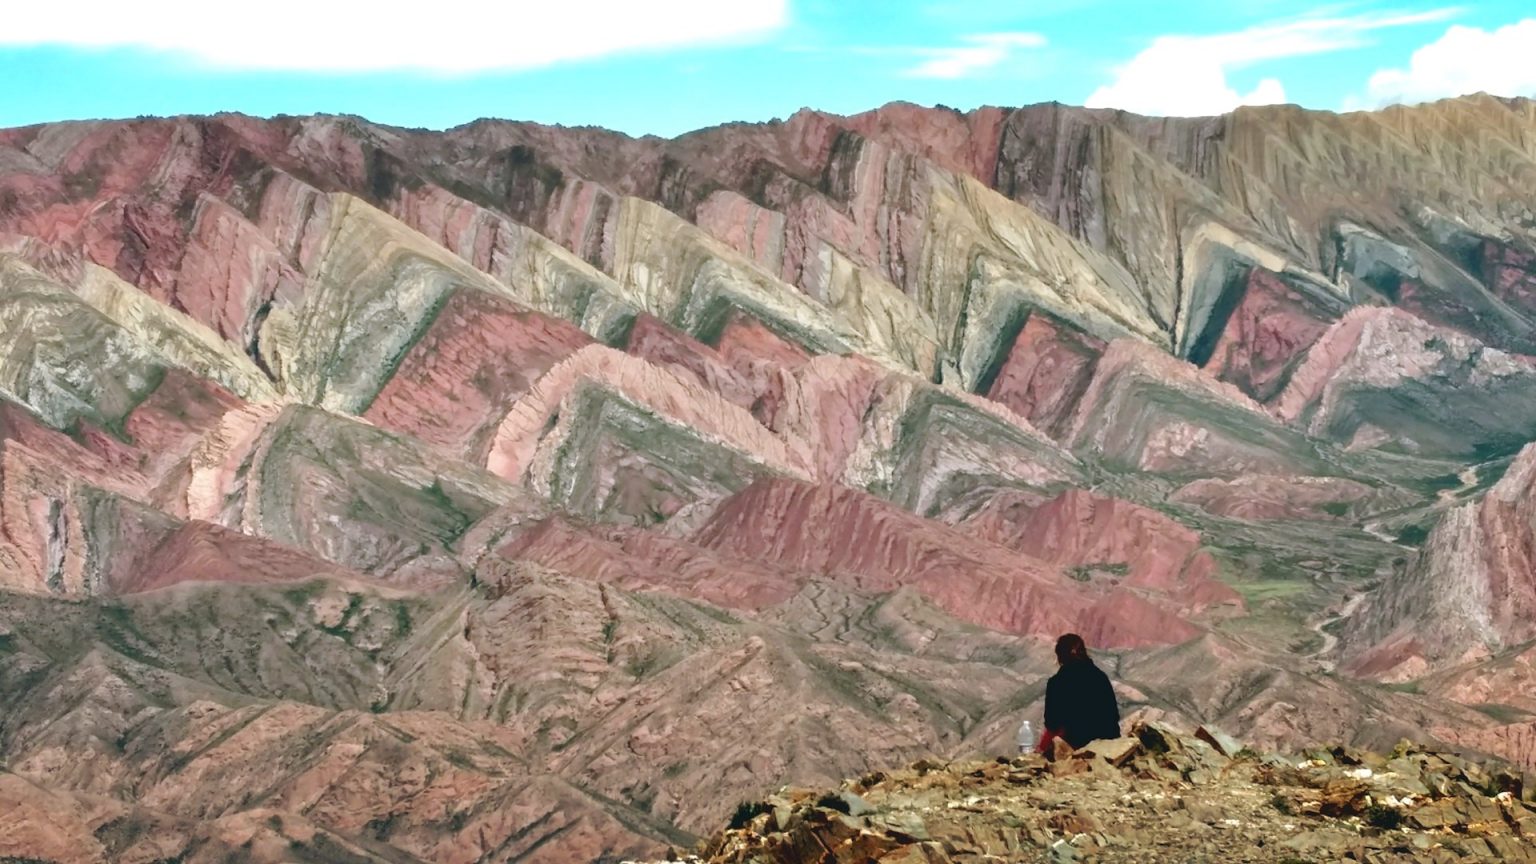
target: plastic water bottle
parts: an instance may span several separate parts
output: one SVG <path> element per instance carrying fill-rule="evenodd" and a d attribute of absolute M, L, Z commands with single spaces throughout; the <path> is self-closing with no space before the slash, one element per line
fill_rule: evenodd
<path fill-rule="evenodd" d="M 1017 734 L 1017 742 L 1020 753 L 1028 753 L 1035 747 L 1035 740 L 1031 721 L 1026 719 L 1022 722 Z"/>

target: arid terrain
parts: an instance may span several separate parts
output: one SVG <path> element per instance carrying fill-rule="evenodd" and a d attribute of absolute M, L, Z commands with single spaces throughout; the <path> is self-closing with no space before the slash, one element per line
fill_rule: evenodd
<path fill-rule="evenodd" d="M 949 864 L 1002 861 L 1050 864 L 1151 864 L 1222 861 L 1247 864 L 1354 861 L 1366 864 L 1448 864 L 1452 862 L 1536 862 L 1536 793 L 1510 772 L 1402 743 L 1387 754 L 1336 746 L 1286 757 L 1234 748 L 1238 742 L 1203 728 L 1183 736 L 1159 724 L 1137 724 L 1125 738 L 1095 741 L 1080 751 L 947 763 L 932 759 L 847 780 L 834 789 L 787 787 L 760 801 L 743 802 L 727 826 L 697 847 L 699 854 L 673 851 L 674 858 L 711 864 L 798 864 L 809 860 L 834 864 Z"/>
<path fill-rule="evenodd" d="M 653 857 L 710 836 L 746 801 L 929 759 L 985 759 L 1011 751 L 1018 721 L 1038 715 L 1055 635 L 1080 631 L 1116 682 L 1126 719 L 1218 727 L 1260 751 L 1340 745 L 1386 751 L 1403 739 L 1536 772 L 1536 101 L 1479 96 L 1344 115 L 1273 105 L 1210 118 L 1160 119 L 1052 104 L 960 112 L 898 103 L 848 118 L 804 109 L 786 121 L 722 126 L 668 139 L 488 119 L 443 132 L 386 127 L 355 117 L 191 117 L 54 124 L 0 131 L 0 804 L 0 856 L 62 862 L 226 861 L 561 862 Z"/>

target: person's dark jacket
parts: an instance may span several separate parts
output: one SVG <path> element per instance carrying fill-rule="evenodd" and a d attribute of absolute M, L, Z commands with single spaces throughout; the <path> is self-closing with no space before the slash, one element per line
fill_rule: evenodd
<path fill-rule="evenodd" d="M 1106 674 L 1088 658 L 1065 663 L 1048 681 L 1045 702 L 1045 728 L 1057 733 L 1076 749 L 1096 739 L 1116 738 L 1120 736 L 1118 706 L 1112 686 Z"/>

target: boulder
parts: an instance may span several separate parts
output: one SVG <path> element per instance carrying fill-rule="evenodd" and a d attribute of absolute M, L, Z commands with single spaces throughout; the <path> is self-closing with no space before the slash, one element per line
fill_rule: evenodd
<path fill-rule="evenodd" d="M 1122 767 L 1144 751 L 1139 739 L 1132 737 L 1122 737 L 1120 738 L 1095 740 L 1086 745 L 1081 752 L 1101 758 L 1115 767 Z"/>
<path fill-rule="evenodd" d="M 1195 734 L 1198 739 L 1209 744 L 1225 757 L 1236 758 L 1239 752 L 1243 751 L 1243 745 L 1235 739 L 1214 727 L 1203 725 L 1197 729 Z"/>

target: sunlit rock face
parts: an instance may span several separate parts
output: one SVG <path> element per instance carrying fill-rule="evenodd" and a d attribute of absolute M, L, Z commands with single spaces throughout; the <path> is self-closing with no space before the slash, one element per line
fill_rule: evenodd
<path fill-rule="evenodd" d="M 929 755 L 951 758 L 1009 749 L 1020 715 L 1037 719 L 1052 638 L 1076 630 L 1116 680 L 1126 713 L 1216 724 L 1271 747 L 1342 739 L 1384 748 L 1415 735 L 1532 764 L 1533 485 L 1536 432 L 1536 106 L 1480 96 L 1344 116 L 1269 106 L 1213 118 L 1163 119 L 1053 105 L 956 111 L 897 103 L 849 118 L 807 109 L 781 122 L 724 125 L 667 140 L 488 119 L 438 133 L 328 116 L 264 120 L 233 115 L 58 124 L 0 131 L 0 705 L 0 800 L 28 813 L 26 836 L 0 833 L 0 857 L 96 860 L 583 860 L 664 854 L 779 785 L 825 783 Z"/>
<path fill-rule="evenodd" d="M 1385 640 L 1359 661 L 1365 668 L 1421 670 L 1427 667 L 1484 659 L 1536 639 L 1536 447 L 1526 447 L 1482 500 L 1450 508 L 1426 539 L 1423 554 L 1410 574 L 1384 589 L 1373 601 L 1371 623 Z"/>

